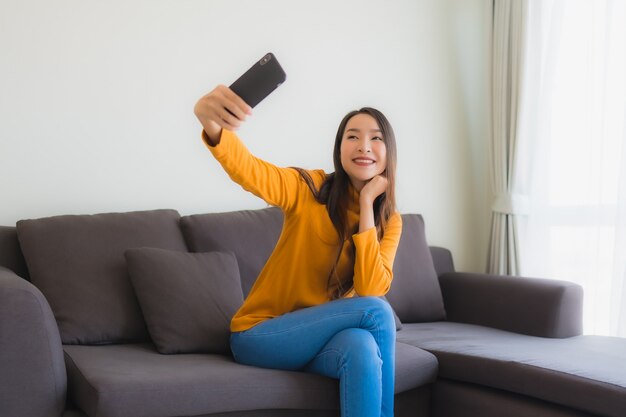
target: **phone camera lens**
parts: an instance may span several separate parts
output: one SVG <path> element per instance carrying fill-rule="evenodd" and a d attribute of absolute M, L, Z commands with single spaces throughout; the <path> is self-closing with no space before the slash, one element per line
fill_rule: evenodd
<path fill-rule="evenodd" d="M 261 59 L 260 64 L 263 65 L 267 63 L 271 59 L 271 55 L 269 54 L 265 56 Z"/>

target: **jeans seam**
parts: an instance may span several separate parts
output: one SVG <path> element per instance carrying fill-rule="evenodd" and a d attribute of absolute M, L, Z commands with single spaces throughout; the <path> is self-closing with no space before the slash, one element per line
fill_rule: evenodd
<path fill-rule="evenodd" d="M 324 356 L 329 353 L 336 353 L 341 359 L 341 363 L 339 367 L 343 367 L 344 365 L 344 358 L 341 351 L 337 349 L 327 349 L 322 352 L 318 354 L 313 358 L 311 362 L 315 360 Z"/>
<path fill-rule="evenodd" d="M 376 334 L 374 337 L 377 343 L 377 345 L 380 340 L 380 327 L 374 315 L 368 311 L 364 311 L 365 314 L 363 314 L 373 321 Z M 363 325 L 362 321 L 360 324 Z"/>

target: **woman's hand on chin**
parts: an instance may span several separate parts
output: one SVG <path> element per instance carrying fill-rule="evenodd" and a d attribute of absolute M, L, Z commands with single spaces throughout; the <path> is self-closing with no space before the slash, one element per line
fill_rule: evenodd
<path fill-rule="evenodd" d="M 360 202 L 363 204 L 372 204 L 378 196 L 385 192 L 387 187 L 388 181 L 386 177 L 382 175 L 377 175 L 367 182 L 361 190 L 360 195 Z"/>

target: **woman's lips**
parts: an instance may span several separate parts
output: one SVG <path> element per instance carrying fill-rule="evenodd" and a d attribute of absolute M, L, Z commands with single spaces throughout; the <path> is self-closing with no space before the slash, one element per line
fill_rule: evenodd
<path fill-rule="evenodd" d="M 356 165 L 365 167 L 366 166 L 370 166 L 374 164 L 375 162 L 375 160 L 368 158 L 356 158 L 352 160 Z"/>

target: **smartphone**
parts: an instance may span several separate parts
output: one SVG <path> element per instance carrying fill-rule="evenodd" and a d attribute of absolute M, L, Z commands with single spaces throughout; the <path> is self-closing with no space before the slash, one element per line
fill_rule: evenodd
<path fill-rule="evenodd" d="M 249 106 L 253 108 L 286 80 L 286 74 L 279 63 L 274 54 L 270 52 L 265 55 L 229 87 L 246 102 Z"/>

